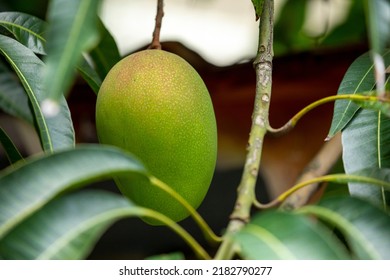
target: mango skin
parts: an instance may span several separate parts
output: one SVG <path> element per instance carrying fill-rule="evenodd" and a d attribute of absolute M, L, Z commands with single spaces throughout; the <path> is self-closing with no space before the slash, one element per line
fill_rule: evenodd
<path fill-rule="evenodd" d="M 190 64 L 177 55 L 160 50 L 145 50 L 130 55 L 121 60 L 112 68 L 104 80 L 99 91 L 96 106 L 96 123 L 98 138 L 101 143 L 113 145 L 125 149 L 139 158 L 145 165 L 151 174 L 167 184 L 182 196 L 195 208 L 201 204 L 209 188 L 215 168 L 217 155 L 217 127 L 211 99 L 203 80 Z M 121 192 L 127 197 L 139 205 L 153 209 L 166 215 L 176 222 L 188 217 L 188 213 L 181 205 L 168 195 L 155 187 L 151 186 L 149 181 L 141 176 L 118 176 L 116 183 Z M 148 223 L 158 225 L 156 221 L 146 219 Z"/>

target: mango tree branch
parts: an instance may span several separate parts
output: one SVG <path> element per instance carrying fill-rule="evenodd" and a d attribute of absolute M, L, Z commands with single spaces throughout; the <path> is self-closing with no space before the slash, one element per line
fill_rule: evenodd
<path fill-rule="evenodd" d="M 164 15 L 164 13 L 163 8 L 164 4 L 163 0 L 158 0 L 157 5 L 157 12 L 155 20 L 155 28 L 153 34 L 153 38 L 151 44 L 148 48 L 149 49 L 157 49 L 161 50 L 160 38 L 160 34 L 162 23 L 162 19 Z"/>
<path fill-rule="evenodd" d="M 259 30 L 259 39 L 258 52 L 254 64 L 256 75 L 256 93 L 253 113 L 252 116 L 252 124 L 248 143 L 247 154 L 242 177 L 237 191 L 238 193 L 236 202 L 222 243 L 215 257 L 217 259 L 229 259 L 234 255 L 235 251 L 232 235 L 241 229 L 250 220 L 250 211 L 255 199 L 255 187 L 259 169 L 264 137 L 267 132 L 268 122 L 269 107 L 271 95 L 272 78 L 273 40 L 273 23 L 274 5 L 273 0 L 265 0 L 260 19 Z"/>

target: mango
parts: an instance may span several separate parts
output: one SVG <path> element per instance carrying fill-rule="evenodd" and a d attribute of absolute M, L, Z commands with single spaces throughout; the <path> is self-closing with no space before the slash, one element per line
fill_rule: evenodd
<path fill-rule="evenodd" d="M 208 191 L 215 169 L 217 153 L 217 127 L 212 102 L 208 91 L 202 79 L 193 67 L 179 56 L 162 50 L 143 50 L 127 56 L 117 63 L 109 72 L 103 82 L 98 94 L 96 106 L 96 125 L 98 137 L 101 143 L 117 146 L 133 154 L 143 162 L 151 174 L 168 185 L 183 197 L 195 208 L 200 205 Z M 116 178 L 116 183 L 120 191 L 132 201 L 141 206 L 153 209 L 166 215 L 175 221 L 180 221 L 189 216 L 187 210 L 169 195 L 152 185 L 144 176 L 123 176 Z M 151 225 L 160 223 L 147 220 Z"/>

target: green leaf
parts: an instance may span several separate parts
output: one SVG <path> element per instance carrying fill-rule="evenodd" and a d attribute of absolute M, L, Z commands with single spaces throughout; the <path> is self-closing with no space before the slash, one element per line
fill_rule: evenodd
<path fill-rule="evenodd" d="M 275 37 L 274 46 L 275 54 L 280 55 L 288 53 L 301 51 L 309 49 L 314 45 L 315 41 L 307 36 L 302 30 L 305 22 L 307 10 L 307 0 L 296 0 L 294 1 L 286 1 L 275 24 L 274 31 L 274 39 Z"/>
<path fill-rule="evenodd" d="M 302 208 L 297 212 L 314 215 L 324 221 L 341 231 L 354 255 L 360 259 L 390 259 L 390 216 L 385 212 L 366 201 L 348 196 L 344 197 L 333 197 L 322 201 L 317 205 L 310 205 Z"/>
<path fill-rule="evenodd" d="M 351 65 L 344 76 L 338 90 L 338 94 L 354 94 L 374 90 L 375 84 L 374 66 L 369 54 L 370 53 L 365 53 L 355 60 Z M 332 137 L 337 133 L 344 129 L 349 123 L 358 111 L 361 106 L 350 100 L 337 100 L 335 104 L 332 122 L 330 130 L 328 134 L 328 138 Z M 390 49 L 383 54 L 386 65 L 390 65 Z"/>
<path fill-rule="evenodd" d="M 0 242 L 0 259 L 81 259 L 87 256 L 102 233 L 113 223 L 121 218 L 134 217 L 143 217 L 155 219 L 166 225 L 181 237 L 201 257 L 209 257 L 206 252 L 202 250 L 199 244 L 180 226 L 165 216 L 155 211 L 137 206 L 122 196 L 107 192 L 95 190 L 93 191 L 86 191 L 65 195 L 49 203 L 18 226 L 4 238 Z"/>
<path fill-rule="evenodd" d="M 270 211 L 256 215 L 234 238 L 240 248 L 240 255 L 246 259 L 347 259 L 348 256 L 343 246 L 331 233 L 327 228 L 316 223 L 304 216 L 283 212 Z"/>
<path fill-rule="evenodd" d="M 17 227 L 4 238 L 0 241 L 0 255 L 5 259 L 82 259 L 88 256 L 98 239 L 109 226 L 121 218 L 130 217 L 152 216 L 153 211 L 135 205 L 127 199 L 122 196 L 108 192 L 95 190 L 72 193 L 64 196 L 49 203 L 39 211 Z"/>
<path fill-rule="evenodd" d="M 94 92 L 97 95 L 101 85 L 102 81 L 98 74 L 88 62 L 88 61 L 84 59 L 78 64 L 77 69 L 82 77 L 88 84 Z"/>
<path fill-rule="evenodd" d="M 262 13 L 264 2 L 266 0 L 252 0 L 252 3 L 254 7 L 256 16 L 256 22 L 259 19 Z"/>
<path fill-rule="evenodd" d="M 0 12 L 0 25 L 4 27 L 21 43 L 30 49 L 34 52 L 40 54 L 45 54 L 44 46 L 45 42 L 44 35 L 46 27 L 46 23 L 42 20 L 34 16 L 23 13 L 17 12 Z"/>
<path fill-rule="evenodd" d="M 98 41 L 97 16 L 98 8 L 101 2 L 97 0 L 77 0 L 73 1 L 65 0 L 52 0 L 49 8 L 48 15 L 49 25 L 47 31 L 47 57 L 45 61 L 47 64 L 46 74 L 44 77 L 44 85 L 47 92 L 46 99 L 54 102 L 54 104 L 60 100 L 62 95 L 67 93 L 72 83 L 74 76 L 74 69 L 81 60 L 83 52 L 87 51 L 93 47 Z M 44 104 L 52 104 L 46 102 Z"/>
<path fill-rule="evenodd" d="M 18 41 L 36 53 L 46 55 L 45 44 L 46 44 L 45 33 L 48 24 L 44 21 L 31 15 L 18 12 L 2 12 L 0 15 L 0 25 L 4 26 Z M 119 52 L 113 38 L 101 23 L 102 26 L 101 31 L 103 38 L 97 51 L 101 55 L 105 49 L 104 53 L 107 57 L 106 58 L 97 56 L 97 59 L 106 60 L 104 61 L 99 61 L 107 67 L 109 61 L 113 61 L 117 59 L 116 54 L 119 56 Z M 77 68 L 82 76 L 92 88 L 95 93 L 97 93 L 101 83 L 101 79 L 93 68 L 88 63 L 85 59 L 82 59 Z"/>
<path fill-rule="evenodd" d="M 365 15 L 364 10 L 364 1 L 351 1 L 349 10 L 347 18 L 327 34 L 323 41 L 321 42 L 321 46 L 330 47 L 334 47 L 332 48 L 343 46 L 360 44 L 362 43 L 362 39 L 367 37 L 366 23 L 363 19 Z"/>
<path fill-rule="evenodd" d="M 0 61 L 0 108 L 5 112 L 9 114 L 22 119 L 31 124 L 33 124 L 33 115 L 26 92 L 24 91 L 23 87 L 17 78 L 16 74 L 11 71 L 7 66 Z"/>
<path fill-rule="evenodd" d="M 89 53 L 95 65 L 95 67 L 101 79 L 104 79 L 107 74 L 112 67 L 121 59 L 117 45 L 114 39 L 101 21 L 100 19 L 99 21 L 100 41 L 98 45 Z"/>
<path fill-rule="evenodd" d="M 370 168 L 390 168 L 390 145 L 388 145 L 390 138 L 390 118 L 379 112 L 364 109 L 366 110 L 360 110 L 349 124 L 344 130 L 342 134 L 343 152 L 343 161 L 346 174 L 354 173 L 359 170 Z M 351 194 L 368 198 L 375 203 L 380 204 L 385 207 L 388 203 L 389 193 L 383 189 L 374 188 L 370 185 L 357 183 L 349 183 L 349 189 Z"/>
<path fill-rule="evenodd" d="M 0 34 L 0 52 L 7 60 L 18 76 L 30 100 L 43 149 L 51 152 L 60 149 L 74 146 L 74 133 L 73 126 L 68 106 L 64 97 L 60 98 L 60 109 L 58 114 L 53 117 L 45 117 L 42 112 L 40 105 L 45 95 L 45 93 L 42 88 L 43 73 L 45 66 L 41 60 L 28 48 L 24 46 L 15 40 Z"/>
<path fill-rule="evenodd" d="M 14 144 L 11 139 L 4 130 L 0 127 L 0 142 L 4 148 L 4 150 L 6 154 L 8 159 L 9 159 L 10 163 L 15 163 L 18 161 L 23 159 L 22 155 L 20 153 L 17 148 Z"/>
<path fill-rule="evenodd" d="M 141 174 L 147 174 L 142 164 L 132 156 L 114 147 L 107 147 L 99 145 L 86 145 L 28 160 L 25 164 L 20 164 L 11 169 L 11 167 L 0 172 L 0 237 L 10 230 L 24 219 L 36 211 L 57 195 L 73 187 L 77 187 L 95 181 L 121 174 L 133 172 Z"/>

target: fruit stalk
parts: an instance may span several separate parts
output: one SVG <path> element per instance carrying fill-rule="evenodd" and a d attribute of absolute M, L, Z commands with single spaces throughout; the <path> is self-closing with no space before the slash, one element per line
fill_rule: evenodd
<path fill-rule="evenodd" d="M 273 39 L 273 23 L 274 5 L 273 0 L 265 0 L 259 24 L 259 39 L 257 56 L 254 61 L 254 65 L 256 73 L 256 93 L 253 113 L 252 116 L 252 124 L 248 144 L 246 160 L 240 184 L 237 191 L 237 198 L 233 212 L 230 219 L 224 239 L 214 259 L 228 259 L 232 258 L 236 251 L 232 237 L 237 232 L 249 221 L 251 208 L 255 199 L 255 187 L 259 169 L 264 137 L 267 132 L 268 122 L 269 108 L 271 96 L 272 79 Z"/>
<path fill-rule="evenodd" d="M 153 38 L 151 44 L 148 48 L 151 49 L 157 49 L 161 50 L 160 35 L 161 28 L 162 24 L 162 19 L 164 15 L 163 6 L 164 8 L 164 1 L 162 0 L 158 0 L 157 3 L 157 12 L 155 20 L 155 28 L 153 34 Z"/>

